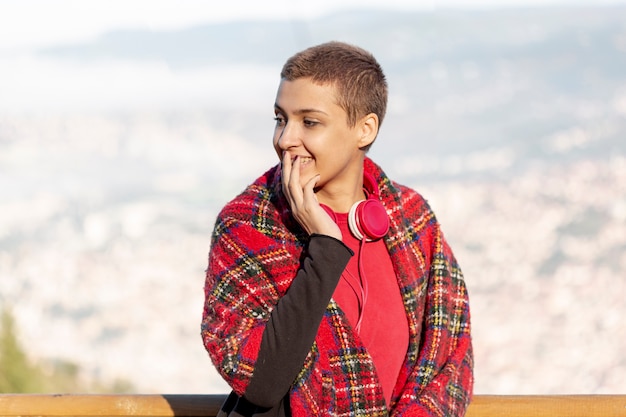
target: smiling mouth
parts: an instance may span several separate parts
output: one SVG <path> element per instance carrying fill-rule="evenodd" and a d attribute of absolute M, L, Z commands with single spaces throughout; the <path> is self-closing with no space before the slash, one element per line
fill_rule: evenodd
<path fill-rule="evenodd" d="M 299 159 L 301 165 L 304 165 L 312 161 L 314 159 L 310 157 L 308 157 L 298 156 L 297 159 Z M 296 158 L 295 157 L 292 161 L 292 163 L 294 162 Z"/>

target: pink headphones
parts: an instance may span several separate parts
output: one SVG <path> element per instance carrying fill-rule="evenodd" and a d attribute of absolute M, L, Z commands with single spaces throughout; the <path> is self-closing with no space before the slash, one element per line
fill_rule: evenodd
<path fill-rule="evenodd" d="M 379 198 L 379 192 L 377 184 L 373 176 L 368 173 L 364 173 L 363 184 L 367 199 L 356 202 L 351 208 L 348 214 L 348 221 L 350 230 L 357 239 L 361 240 L 365 239 L 369 241 L 377 240 L 383 237 L 387 234 L 389 227 L 389 219 L 386 211 Z M 336 217 L 333 211 L 328 207 L 322 204 L 322 206 L 336 222 Z"/>

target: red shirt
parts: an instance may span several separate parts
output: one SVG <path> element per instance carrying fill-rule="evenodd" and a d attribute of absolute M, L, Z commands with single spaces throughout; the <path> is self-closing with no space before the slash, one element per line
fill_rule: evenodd
<path fill-rule="evenodd" d="M 357 328 L 360 337 L 371 355 L 381 383 L 387 405 L 389 406 L 393 390 L 408 349 L 409 333 L 406 315 L 394 269 L 383 239 L 362 244 L 349 230 L 347 213 L 335 213 L 337 221 L 342 233 L 344 243 L 355 252 L 342 276 L 332 297 L 345 313 L 353 327 Z M 361 262 L 361 269 L 363 276 L 359 273 L 359 262 Z"/>

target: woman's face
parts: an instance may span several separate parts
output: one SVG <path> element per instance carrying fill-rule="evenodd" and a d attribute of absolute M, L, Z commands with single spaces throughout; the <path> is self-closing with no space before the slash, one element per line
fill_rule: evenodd
<path fill-rule="evenodd" d="M 276 123 L 273 140 L 274 147 L 280 160 L 287 151 L 293 161 L 296 157 L 300 160 L 300 182 L 302 186 L 316 175 L 321 175 L 316 187 L 318 199 L 323 202 L 327 193 L 351 192 L 355 187 L 359 187 L 362 180 L 362 165 L 365 152 L 359 149 L 374 140 L 375 134 L 370 139 L 369 128 L 364 128 L 362 119 L 353 127 L 348 126 L 347 113 L 337 104 L 335 87 L 330 84 L 315 84 L 308 78 L 302 78 L 292 81 L 282 80 L 278 89 L 275 106 Z"/>

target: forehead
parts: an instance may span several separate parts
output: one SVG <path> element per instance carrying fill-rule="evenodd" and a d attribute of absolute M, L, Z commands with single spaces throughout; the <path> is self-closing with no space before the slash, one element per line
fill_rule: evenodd
<path fill-rule="evenodd" d="M 313 82 L 310 78 L 300 78 L 292 81 L 282 79 L 279 85 L 276 98 L 276 107 L 288 112 L 296 112 L 305 109 L 315 109 L 326 112 L 344 111 L 337 103 L 337 92 L 335 86 L 329 83 L 322 84 Z"/>

